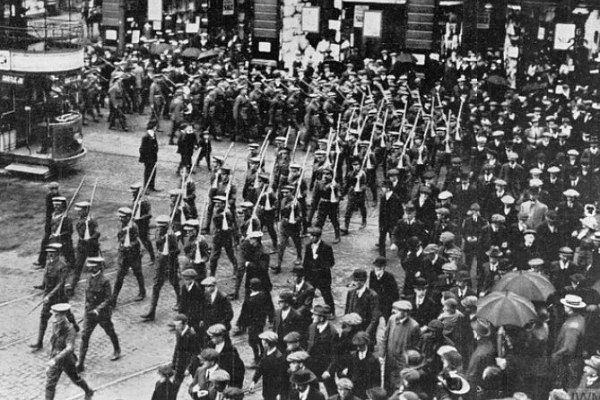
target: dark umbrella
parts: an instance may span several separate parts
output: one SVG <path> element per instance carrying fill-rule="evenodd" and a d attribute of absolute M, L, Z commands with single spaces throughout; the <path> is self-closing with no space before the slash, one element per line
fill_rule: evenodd
<path fill-rule="evenodd" d="M 163 53 L 172 49 L 171 45 L 167 43 L 153 43 L 150 49 L 151 54 L 158 55 Z"/>
<path fill-rule="evenodd" d="M 404 63 L 413 63 L 415 62 L 415 58 L 410 54 L 406 53 L 402 52 L 404 53 L 399 54 L 397 58 L 397 62 Z"/>
<path fill-rule="evenodd" d="M 510 85 L 507 79 L 498 75 L 493 75 L 487 78 L 487 82 L 494 85 L 509 87 Z"/>
<path fill-rule="evenodd" d="M 346 68 L 344 64 L 336 60 L 326 60 L 322 63 L 325 65 L 323 66 L 328 65 L 330 70 L 335 74 L 340 74 L 345 71 Z"/>
<path fill-rule="evenodd" d="M 198 60 L 206 59 L 214 57 L 219 55 L 219 52 L 216 50 L 212 49 L 200 53 L 198 56 Z"/>
<path fill-rule="evenodd" d="M 201 53 L 201 51 L 197 48 L 193 47 L 189 47 L 185 49 L 184 49 L 182 53 L 181 54 L 182 57 L 187 58 L 198 58 Z"/>
<path fill-rule="evenodd" d="M 530 83 L 523 86 L 522 91 L 525 92 L 532 92 L 546 89 L 548 86 L 548 84 L 544 82 L 533 82 L 535 83 Z"/>
<path fill-rule="evenodd" d="M 532 301 L 537 301 L 544 302 L 551 294 L 555 292 L 555 288 L 547 278 L 541 274 L 533 271 L 514 271 L 506 274 L 495 284 L 492 290 L 494 292 L 509 291 Z"/>
<path fill-rule="evenodd" d="M 505 292 L 493 292 L 479 299 L 477 303 L 477 317 L 488 321 L 493 325 L 497 327 L 508 325 L 523 327 L 529 322 L 537 317 L 534 305 L 528 299 L 511 292 L 503 291 Z"/>

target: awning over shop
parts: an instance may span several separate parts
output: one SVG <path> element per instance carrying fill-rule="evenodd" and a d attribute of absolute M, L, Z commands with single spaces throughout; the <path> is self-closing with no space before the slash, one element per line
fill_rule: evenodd
<path fill-rule="evenodd" d="M 439 6 L 458 6 L 463 5 L 464 1 L 462 0 L 442 0 L 439 2 Z"/>
<path fill-rule="evenodd" d="M 407 1 L 408 0 L 342 0 L 346 3 L 363 3 L 376 4 L 397 5 L 405 5 Z"/>

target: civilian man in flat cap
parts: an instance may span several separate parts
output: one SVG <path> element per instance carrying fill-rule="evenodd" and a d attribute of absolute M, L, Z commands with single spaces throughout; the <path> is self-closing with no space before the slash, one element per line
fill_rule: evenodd
<path fill-rule="evenodd" d="M 229 331 L 231 327 L 231 321 L 233 318 L 233 312 L 230 300 L 217 286 L 217 282 L 215 278 L 210 276 L 202 280 L 201 284 L 204 289 L 204 294 L 202 310 L 202 316 L 201 323 L 205 328 L 215 324 L 223 324 L 227 329 Z"/>
<path fill-rule="evenodd" d="M 313 323 L 309 326 L 307 352 L 311 355 L 307 365 L 324 385 L 329 396 L 335 394 L 335 382 L 329 371 L 332 364 L 335 361 L 336 351 L 339 341 L 339 334 L 335 327 L 329 321 L 332 315 L 329 305 L 317 305 L 312 309 L 313 317 Z"/>
<path fill-rule="evenodd" d="M 367 332 L 371 338 L 375 339 L 375 334 L 378 326 L 381 313 L 379 306 L 379 298 L 376 292 L 365 285 L 368 277 L 367 272 L 363 269 L 356 269 L 353 273 L 353 288 L 347 292 L 345 307 L 345 314 L 356 313 L 361 316 L 363 322 L 359 329 Z"/>
<path fill-rule="evenodd" d="M 123 284 L 124 279 L 131 267 L 138 284 L 138 294 L 133 301 L 142 301 L 146 295 L 144 280 L 141 263 L 141 253 L 139 237 L 139 231 L 136 225 L 131 222 L 132 210 L 128 207 L 122 207 L 118 210 L 118 214 L 121 224 L 121 228 L 117 234 L 118 240 L 118 271 L 115 283 L 113 295 L 113 307 L 115 307 Z"/>
<path fill-rule="evenodd" d="M 308 230 L 311 238 L 310 244 L 306 244 L 303 265 L 306 275 L 306 280 L 317 289 L 320 291 L 326 304 L 330 307 L 332 314 L 335 315 L 335 306 L 331 290 L 332 278 L 331 270 L 335 264 L 335 260 L 332 247 L 324 242 L 321 238 L 322 232 L 320 228 L 312 228 Z"/>
<path fill-rule="evenodd" d="M 279 340 L 277 334 L 272 331 L 264 331 L 259 336 L 264 348 L 264 353 L 251 380 L 250 390 L 251 394 L 255 389 L 256 384 L 262 377 L 262 396 L 264 400 L 275 400 L 280 396 L 282 387 L 287 377 L 287 366 L 285 358 L 281 352 L 277 347 Z"/>
<path fill-rule="evenodd" d="M 334 396 L 329 397 L 329 400 L 359 400 L 361 399 L 354 394 L 354 385 L 352 381 L 346 377 L 342 377 L 337 382 L 337 394 L 333 395 Z"/>
<path fill-rule="evenodd" d="M 401 382 L 400 372 L 406 364 L 405 353 L 407 350 L 417 348 L 421 337 L 421 331 L 418 323 L 413 319 L 409 315 L 412 309 L 411 303 L 406 300 L 399 300 L 393 304 L 393 314 L 387 323 L 384 335 L 380 345 L 381 351 L 380 361 L 385 364 L 385 381 L 388 392 L 392 392 Z"/>
<path fill-rule="evenodd" d="M 220 324 L 211 325 L 207 330 L 207 334 L 210 340 L 209 346 L 213 348 L 219 353 L 218 360 L 219 367 L 227 371 L 231 378 L 231 385 L 237 387 L 242 388 L 245 371 L 245 367 L 237 349 L 229 337 L 227 329 L 224 325 Z"/>
<path fill-rule="evenodd" d="M 383 256 L 378 256 L 373 263 L 373 268 L 369 275 L 369 288 L 377 293 L 379 301 L 378 301 L 380 312 L 386 322 L 392 314 L 392 304 L 400 298 L 398 285 L 395 276 L 386 270 L 387 260 Z"/>
<path fill-rule="evenodd" d="M 353 350 L 348 354 L 341 358 L 338 369 L 342 376 L 348 377 L 354 386 L 352 393 L 360 398 L 366 399 L 366 392 L 369 388 L 380 385 L 381 381 L 381 366 L 378 358 L 374 355 L 370 349 L 372 341 L 367 333 L 363 331 L 358 331 L 352 339 Z"/>
<path fill-rule="evenodd" d="M 172 360 L 172 364 L 175 374 L 173 381 L 175 388 L 175 392 L 177 393 L 185 375 L 187 369 L 192 376 L 196 372 L 192 367 L 192 362 L 200 352 L 200 342 L 196 332 L 188 323 L 188 317 L 183 314 L 177 314 L 174 318 L 176 341 Z"/>

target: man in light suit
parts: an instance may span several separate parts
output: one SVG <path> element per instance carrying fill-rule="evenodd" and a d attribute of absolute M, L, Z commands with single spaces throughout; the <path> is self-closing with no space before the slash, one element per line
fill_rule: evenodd
<path fill-rule="evenodd" d="M 320 228 L 312 228 L 308 231 L 311 237 L 311 243 L 307 244 L 305 248 L 305 255 L 303 261 L 303 267 L 305 271 L 307 281 L 320 291 L 325 303 L 330 307 L 332 315 L 335 315 L 335 306 L 331 289 L 332 278 L 331 273 L 331 268 L 335 265 L 335 261 L 332 247 L 321 240 L 321 236 L 322 232 Z"/>
<path fill-rule="evenodd" d="M 539 200 L 539 194 L 542 183 L 542 181 L 536 178 L 530 180 L 529 184 L 530 186 L 530 200 L 526 201 L 521 204 L 520 211 L 528 214 L 527 226 L 534 230 L 544 222 L 548 209 L 547 205 L 543 203 Z"/>

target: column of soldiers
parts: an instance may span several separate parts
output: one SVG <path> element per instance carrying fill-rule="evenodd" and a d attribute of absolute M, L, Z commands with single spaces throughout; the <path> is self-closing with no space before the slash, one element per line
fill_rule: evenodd
<path fill-rule="evenodd" d="M 519 390 L 534 399 L 547 398 L 550 389 L 594 384 L 586 367 L 598 367 L 600 344 L 597 337 L 599 294 L 593 287 L 600 279 L 598 222 L 595 213 L 600 162 L 597 136 L 600 104 L 589 89 L 578 89 L 573 105 L 564 93 L 524 93 L 510 88 L 499 100 L 477 81 L 467 83 L 467 77 L 487 73 L 498 60 L 484 56 L 457 77 L 390 73 L 377 60 L 366 63 L 365 68 L 313 83 L 308 70 L 300 80 L 282 79 L 280 72 L 266 78 L 255 72 L 228 83 L 215 68 L 201 67 L 201 76 L 191 79 L 207 92 L 197 125 L 215 139 L 222 139 L 229 126 L 222 117 L 227 97 L 238 92 L 237 111 L 264 86 L 268 108 L 256 114 L 267 121 L 263 145 L 251 144 L 239 218 L 232 169 L 226 166 L 227 157 L 216 158 L 205 220 L 198 220 L 186 184 L 171 193 L 171 215 L 156 218 L 159 229 L 152 307 L 143 319 L 154 320 L 158 294 L 167 278 L 179 294 L 175 322 L 177 338 L 173 362 L 174 385 L 178 389 L 187 370 L 195 378 L 189 394 L 198 398 L 203 391 L 243 385 L 243 365 L 229 336 L 233 315 L 230 299 L 238 299 L 244 285 L 243 316 L 235 322 L 237 334 L 247 332 L 256 368 L 251 387 L 262 378 L 264 398 L 321 398 L 319 382 L 329 396 L 371 398 L 450 398 L 484 392 L 488 398 L 503 397 Z M 528 324 L 500 334 L 498 328 L 476 314 L 478 298 L 487 296 L 501 278 L 514 270 L 543 274 L 557 290 L 537 308 L 538 317 Z M 333 248 L 322 240 L 323 228 L 331 221 L 335 245 L 343 235 L 362 235 L 349 227 L 355 210 L 361 212 L 360 228 L 365 228 L 372 219 L 367 203 L 378 206 L 380 236 L 372 272 L 357 267 L 352 275 L 352 289 L 348 290 L 340 330 L 332 321 L 337 315 L 332 289 L 332 271 L 336 265 Z M 123 226 L 120 236 L 119 277 L 132 267 L 140 284 L 139 301 L 144 297 L 138 227 L 130 222 L 134 209 L 120 209 Z M 294 282 L 278 294 L 278 307 L 273 307 L 269 271 L 281 273 L 290 237 L 295 247 Z M 223 294 L 215 278 L 223 247 L 233 267 L 234 293 Z M 397 285 L 395 273 L 386 272 L 386 252 L 397 252 L 404 285 Z M 315 148 L 312 168 L 295 162 L 297 147 Z M 285 92 L 288 100 L 299 98 L 305 103 L 304 118 L 290 117 Z M 273 267 L 261 240 L 265 229 L 278 253 Z M 276 143 L 276 157 L 271 169 L 263 161 L 271 139 Z M 72 252 L 68 231 L 58 237 L 67 259 Z M 235 139 L 253 130 L 236 118 Z M 378 343 L 376 331 L 384 316 L 384 336 Z M 325 304 L 312 305 L 317 288 Z M 339 226 L 339 212 L 346 210 L 343 228 Z M 180 251 L 185 254 L 185 265 L 177 265 Z M 115 284 L 113 307 L 122 284 Z M 302 254 L 303 234 L 310 236 Z M 183 281 L 177 290 L 179 270 Z"/>

